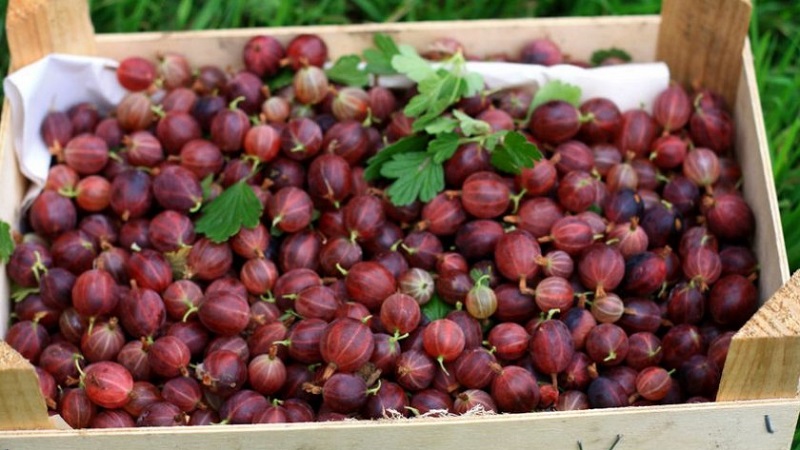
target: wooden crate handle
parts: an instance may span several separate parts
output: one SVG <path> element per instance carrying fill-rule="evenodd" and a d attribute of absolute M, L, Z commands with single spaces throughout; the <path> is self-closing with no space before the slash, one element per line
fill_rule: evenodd
<path fill-rule="evenodd" d="M 657 43 L 656 58 L 664 61 L 669 65 L 672 78 L 687 87 L 706 87 L 721 94 L 730 106 L 734 104 L 742 69 L 742 52 L 747 34 L 752 10 L 752 6 L 749 0 L 662 0 L 661 21 Z"/>
<path fill-rule="evenodd" d="M 9 0 L 6 19 L 6 29 L 11 59 L 11 70 L 13 71 L 32 63 L 51 53 L 61 53 L 91 55 L 96 53 L 93 27 L 87 0 Z"/>
<path fill-rule="evenodd" d="M 723 372 L 719 391 L 717 397 L 717 401 L 729 401 L 786 398 L 796 398 L 798 393 L 798 382 L 800 378 L 800 270 L 769 299 L 733 338 Z"/>

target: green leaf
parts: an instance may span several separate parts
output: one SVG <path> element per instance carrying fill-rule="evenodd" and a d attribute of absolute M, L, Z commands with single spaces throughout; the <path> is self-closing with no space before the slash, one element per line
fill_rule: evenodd
<path fill-rule="evenodd" d="M 502 144 L 493 151 L 491 157 L 491 162 L 493 166 L 502 171 L 513 174 L 518 174 L 523 167 L 532 167 L 535 161 L 541 159 L 541 154 L 536 146 L 527 141 L 526 137 L 518 132 L 509 132 L 504 136 Z"/>
<path fill-rule="evenodd" d="M 436 293 L 431 297 L 430 301 L 421 307 L 422 313 L 431 321 L 441 319 L 446 317 L 448 313 L 454 310 L 454 307 L 444 302 Z"/>
<path fill-rule="evenodd" d="M 454 154 L 458 147 L 459 143 L 459 138 L 457 134 L 453 132 L 441 134 L 428 143 L 427 152 L 433 154 L 433 161 L 437 164 L 441 164 L 450 158 Z"/>
<path fill-rule="evenodd" d="M 214 174 L 209 174 L 200 182 L 202 193 L 203 199 L 205 200 L 209 198 L 211 191 L 211 187 L 214 181 Z"/>
<path fill-rule="evenodd" d="M 490 152 L 494 151 L 498 144 L 500 143 L 507 133 L 505 129 L 497 132 L 493 133 L 486 137 L 482 145 Z"/>
<path fill-rule="evenodd" d="M 294 77 L 294 71 L 289 67 L 283 67 L 278 73 L 266 80 L 266 82 L 271 92 L 275 92 L 283 88 L 292 84 Z"/>
<path fill-rule="evenodd" d="M 395 155 L 392 160 L 384 164 L 380 173 L 387 178 L 397 178 L 386 191 L 392 203 L 398 206 L 405 206 L 419 199 L 424 202 L 428 201 L 444 189 L 444 172 L 442 164 L 435 163 L 432 159 L 432 155 L 422 152 L 411 153 Z"/>
<path fill-rule="evenodd" d="M 419 83 L 428 78 L 436 76 L 436 73 L 428 61 L 419 56 L 414 48 L 406 45 L 400 45 L 398 54 L 392 57 L 391 62 L 392 67 L 399 73 L 403 74 L 415 82 Z"/>
<path fill-rule="evenodd" d="M 474 268 L 469 272 L 470 278 L 471 278 L 473 282 L 477 282 L 483 275 L 484 277 L 484 273 L 481 269 Z"/>
<path fill-rule="evenodd" d="M 476 94 L 480 92 L 484 89 L 484 81 L 481 75 L 477 73 L 468 73 L 463 77 L 466 83 L 466 87 L 464 95 L 468 97 Z"/>
<path fill-rule="evenodd" d="M 454 131 L 458 126 L 458 121 L 454 118 L 445 116 L 441 116 L 435 120 L 425 127 L 425 131 L 429 134 L 433 134 L 448 133 Z"/>
<path fill-rule="evenodd" d="M 11 234 L 11 227 L 7 222 L 0 220 L 0 262 L 5 263 L 9 261 L 10 257 L 14 251 L 15 245 L 13 238 Z"/>
<path fill-rule="evenodd" d="M 399 49 L 391 37 L 384 34 L 379 33 L 373 36 L 374 48 L 365 50 L 363 54 L 366 62 L 366 71 L 378 75 L 388 75 L 397 73 L 396 69 L 392 66 L 392 61 L 393 57 L 400 54 Z"/>
<path fill-rule="evenodd" d="M 450 106 L 458 101 L 461 97 L 460 93 L 463 86 L 463 80 L 450 73 L 446 72 L 441 76 L 436 76 L 424 80 L 417 84 L 418 94 L 410 100 L 403 112 L 409 116 L 417 118 L 412 127 L 413 131 L 419 131 L 423 130 L 432 122 L 440 117 Z"/>
<path fill-rule="evenodd" d="M 596 50 L 591 56 L 590 61 L 593 66 L 598 66 L 602 64 L 606 59 L 613 58 L 617 58 L 625 62 L 630 62 L 632 58 L 627 52 L 621 49 L 615 47 L 611 47 L 613 48 Z"/>
<path fill-rule="evenodd" d="M 462 112 L 461 110 L 454 110 L 453 113 L 455 117 L 459 120 L 459 125 L 463 134 L 468 137 L 479 135 L 489 135 L 492 131 L 490 124 L 484 121 L 475 119 Z"/>
<path fill-rule="evenodd" d="M 579 106 L 581 95 L 581 89 L 576 86 L 556 80 L 552 80 L 541 86 L 534 96 L 532 101 L 529 106 L 524 123 L 528 123 L 533 112 L 537 107 L 549 101 L 558 100 L 566 101 L 574 106 Z"/>
<path fill-rule="evenodd" d="M 358 66 L 361 62 L 361 58 L 356 55 L 346 55 L 339 58 L 334 65 L 325 71 L 328 78 L 332 81 L 350 86 L 362 87 L 369 84 L 369 75 L 366 71 L 360 70 Z"/>
<path fill-rule="evenodd" d="M 216 198 L 202 208 L 203 216 L 195 223 L 195 231 L 203 234 L 216 243 L 224 242 L 239 231 L 243 227 L 252 228 L 258 225 L 263 210 L 263 206 L 251 188 L 244 179 L 229 187 Z"/>
<path fill-rule="evenodd" d="M 424 163 L 429 157 L 428 153 L 420 152 L 413 152 L 394 156 L 391 160 L 384 164 L 380 172 L 383 177 L 390 178 L 399 178 L 404 176 L 411 172 L 418 170 L 420 165 Z"/>
<path fill-rule="evenodd" d="M 426 135 L 413 135 L 401 139 L 389 145 L 380 151 L 374 156 L 369 159 L 364 173 L 365 179 L 370 181 L 378 179 L 380 176 L 381 167 L 396 155 L 411 152 L 418 152 L 425 148 L 430 137 Z"/>

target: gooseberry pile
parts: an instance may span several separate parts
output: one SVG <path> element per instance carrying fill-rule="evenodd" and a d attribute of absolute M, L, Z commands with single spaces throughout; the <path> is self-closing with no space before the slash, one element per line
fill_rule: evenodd
<path fill-rule="evenodd" d="M 715 396 L 732 334 L 757 310 L 757 262 L 750 246 L 756 220 L 738 188 L 743 173 L 731 155 L 734 125 L 721 98 L 703 89 L 691 94 L 674 84 L 659 95 L 652 111 L 621 111 L 609 100 L 595 97 L 576 106 L 565 100 L 548 100 L 525 115 L 534 95 L 524 90 L 487 91 L 460 100 L 451 108 L 500 130 L 517 130 L 539 147 L 544 157 L 512 176 L 493 168 L 490 151 L 477 142 L 462 143 L 444 165 L 445 190 L 424 204 L 394 205 L 385 193 L 388 180 L 366 181 L 364 164 L 387 145 L 412 134 L 413 119 L 402 111 L 416 91 L 340 86 L 327 78 L 327 45 L 315 35 L 299 35 L 285 46 L 270 36 L 252 37 L 243 50 L 244 70 L 230 74 L 215 66 L 192 68 L 184 56 L 167 52 L 155 63 L 137 56 L 121 61 L 117 74 L 121 85 L 131 91 L 107 117 L 89 103 L 49 113 L 41 127 L 42 137 L 55 156 L 45 187 L 26 213 L 30 231 L 17 244 L 6 270 L 16 287 L 15 318 L 5 340 L 34 364 L 47 405 L 74 428 L 294 422 L 465 413 L 470 411 L 525 412 L 711 401 Z M 253 192 L 260 219 L 234 230 L 230 239 L 214 239 L 194 229 L 211 202 L 238 186 Z M 565 59 L 552 41 L 538 40 L 524 46 L 518 61 L 539 64 L 562 63 Z M 455 41 L 437 41 L 431 60 L 463 50 Z M 272 92 L 265 83 L 288 69 L 292 84 Z M 226 215 L 239 217 L 236 202 Z"/>

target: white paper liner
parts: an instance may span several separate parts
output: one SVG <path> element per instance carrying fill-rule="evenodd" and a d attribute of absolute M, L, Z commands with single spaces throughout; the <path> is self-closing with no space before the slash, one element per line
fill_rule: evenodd
<path fill-rule="evenodd" d="M 53 54 L 10 75 L 4 82 L 4 87 L 12 109 L 12 128 L 14 145 L 21 171 L 32 183 L 23 205 L 32 200 L 40 191 L 47 177 L 51 156 L 40 134 L 40 126 L 47 113 L 52 110 L 64 111 L 80 102 L 92 102 L 103 112 L 110 111 L 128 92 L 118 84 L 115 72 L 118 62 L 110 59 L 57 54 Z M 503 62 L 467 62 L 467 70 L 481 74 L 489 89 L 530 86 L 535 89 L 551 80 L 558 80 L 581 87 L 583 100 L 601 96 L 610 99 L 623 111 L 640 107 L 650 111 L 653 100 L 669 84 L 669 71 L 665 63 L 629 64 L 586 69 L 570 65 L 561 65 L 549 67 Z M 409 80 L 402 76 L 380 77 L 380 83 L 389 87 L 410 85 Z"/>

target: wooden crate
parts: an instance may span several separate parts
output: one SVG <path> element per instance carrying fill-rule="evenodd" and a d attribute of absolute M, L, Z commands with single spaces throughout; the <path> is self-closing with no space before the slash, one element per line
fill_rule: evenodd
<path fill-rule="evenodd" d="M 172 50 L 185 53 L 195 65 L 207 63 L 238 67 L 243 43 L 255 33 L 270 34 L 285 42 L 299 32 L 317 33 L 328 43 L 333 57 L 358 51 L 371 44 L 373 32 L 391 33 L 398 41 L 422 47 L 437 37 L 455 37 L 474 53 L 516 52 L 524 41 L 545 35 L 556 41 L 572 57 L 585 59 L 597 48 L 620 47 L 639 61 L 667 60 L 674 76 L 686 83 L 696 76 L 732 98 L 736 126 L 736 155 L 745 172 L 744 194 L 756 214 L 757 226 L 755 244 L 761 267 L 760 284 L 761 310 L 734 338 L 717 403 L 442 419 L 341 423 L 190 427 L 178 429 L 59 430 L 48 417 L 31 366 L 0 340 L 0 431 L 0 449 L 85 448 L 315 448 L 380 446 L 387 449 L 496 447 L 509 449 L 550 448 L 617 449 L 675 448 L 778 449 L 789 447 L 800 409 L 797 388 L 800 365 L 800 278 L 790 279 L 750 47 L 742 42 L 750 12 L 749 4 L 740 0 L 665 0 L 662 16 L 499 20 L 235 30 L 196 32 L 93 35 L 85 0 L 10 0 L 8 17 L 9 37 L 14 68 L 22 67 L 49 52 L 102 55 L 114 58 Z M 0 126 L 0 220 L 18 221 L 18 206 L 26 185 L 18 170 L 10 137 L 9 108 L 4 104 Z M 7 320 L 8 280 L 0 276 L 0 320 Z"/>

